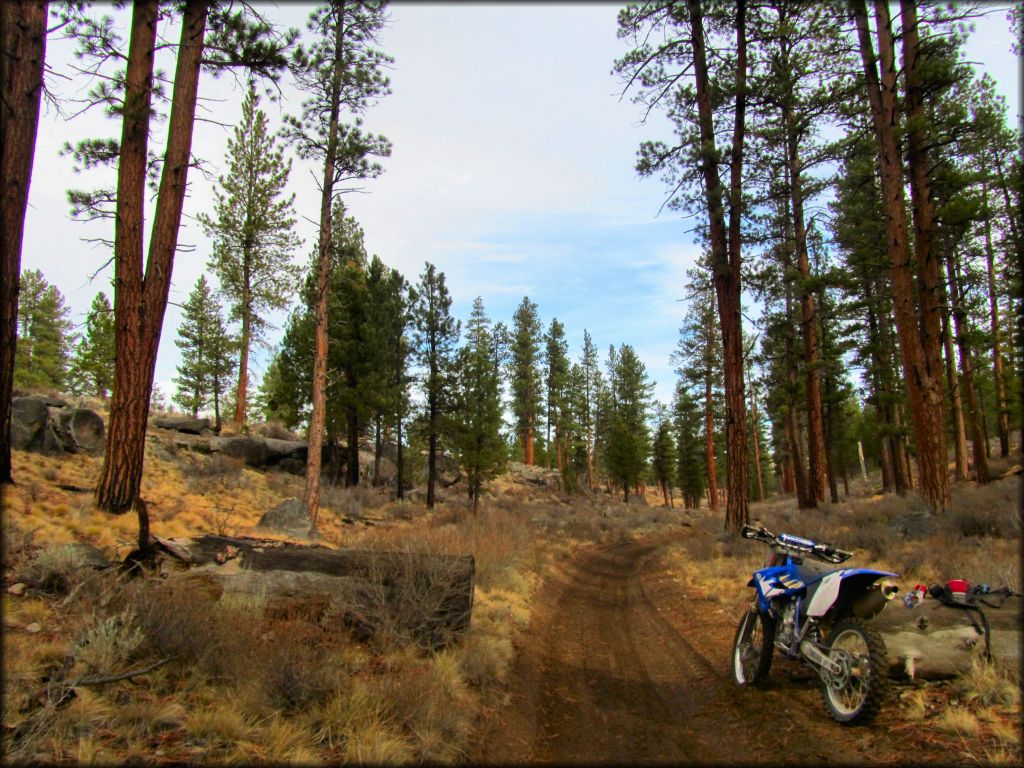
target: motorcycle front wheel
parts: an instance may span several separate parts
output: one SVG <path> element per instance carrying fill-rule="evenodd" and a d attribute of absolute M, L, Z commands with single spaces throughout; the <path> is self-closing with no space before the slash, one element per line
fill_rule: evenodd
<path fill-rule="evenodd" d="M 878 632 L 856 619 L 849 619 L 836 624 L 829 636 L 826 648 L 829 657 L 841 666 L 839 674 L 823 671 L 822 688 L 824 701 L 831 717 L 838 722 L 849 725 L 869 722 L 877 715 L 886 691 L 888 682 L 887 654 L 884 642 Z"/>
<path fill-rule="evenodd" d="M 736 683 L 742 686 L 761 685 L 766 680 L 771 666 L 775 632 L 775 623 L 768 615 L 760 613 L 755 607 L 751 607 L 740 621 L 735 636 L 733 648 L 733 676 Z"/>

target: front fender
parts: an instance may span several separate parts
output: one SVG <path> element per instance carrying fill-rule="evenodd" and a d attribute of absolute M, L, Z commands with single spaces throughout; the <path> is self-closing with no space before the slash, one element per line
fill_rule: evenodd
<path fill-rule="evenodd" d="M 898 576 L 897 574 L 869 569 L 841 569 L 823 577 L 810 599 L 806 609 L 806 615 L 819 618 L 825 615 L 841 598 L 844 602 L 860 594 L 881 578 Z"/>

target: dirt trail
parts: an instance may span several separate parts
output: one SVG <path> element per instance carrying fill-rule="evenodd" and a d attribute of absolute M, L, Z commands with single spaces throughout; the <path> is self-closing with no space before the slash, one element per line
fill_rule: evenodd
<path fill-rule="evenodd" d="M 881 727 L 847 729 L 832 722 L 824 711 L 814 677 L 803 667 L 776 659 L 768 690 L 748 690 L 735 687 L 728 672 L 735 619 L 727 608 L 745 595 L 738 574 L 736 595 L 722 601 L 687 594 L 659 557 L 670 536 L 585 547 L 543 588 L 513 674 L 509 703 L 495 714 L 471 761 L 497 763 L 555 762 L 796 763 L 914 762 L 943 759 L 923 744 L 912 744 Z"/>

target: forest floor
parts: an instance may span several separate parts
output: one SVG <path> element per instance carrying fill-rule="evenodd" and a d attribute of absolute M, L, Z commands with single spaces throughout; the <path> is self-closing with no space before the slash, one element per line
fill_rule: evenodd
<path fill-rule="evenodd" d="M 998 664 L 946 681 L 897 684 L 874 725 L 847 729 L 828 719 L 813 672 L 776 657 L 766 690 L 739 690 L 729 677 L 732 636 L 749 594 L 743 585 L 764 558 L 762 548 L 722 532 L 721 512 L 666 509 L 653 491 L 627 505 L 603 493 L 570 496 L 509 474 L 489 484 L 477 515 L 470 514 L 463 494 L 450 489 L 435 509 L 389 499 L 382 490 L 325 488 L 320 526 L 326 546 L 474 554 L 478 571 L 472 625 L 463 639 L 437 654 L 393 644 L 361 645 L 323 617 L 274 617 L 257 605 L 190 592 L 156 576 L 127 583 L 111 569 L 94 573 L 67 545 L 88 543 L 116 561 L 134 542 L 134 516 L 111 517 L 92 509 L 90 488 L 99 472 L 99 456 L 46 457 L 15 452 L 16 484 L 3 497 L 4 752 L 12 762 L 139 763 L 552 762 L 1019 764 L 1021 703 L 1018 670 Z M 850 497 L 812 512 L 798 512 L 792 499 L 777 497 L 751 505 L 751 519 L 856 551 L 856 564 L 899 572 L 901 587 L 958 577 L 1021 589 L 1019 454 L 993 464 L 1002 478 L 986 486 L 957 485 L 951 510 L 931 527 L 896 537 L 893 522 L 922 519 L 920 498 L 882 496 L 870 481 L 851 484 Z M 302 491 L 302 478 L 243 467 L 239 462 L 172 451 L 156 440 L 149 442 L 143 492 L 151 509 L 153 532 L 166 538 L 211 531 L 246 536 L 266 509 Z M 54 698 L 54 674 L 78 682 L 71 698 Z M 118 681 L 116 677 L 171 657 L 175 660 L 144 675 Z M 104 673 L 116 681 L 100 686 L 83 682 Z M 360 514 L 378 522 L 364 526 L 344 523 Z"/>
<path fill-rule="evenodd" d="M 719 764 L 937 764 L 989 762 L 984 753 L 975 755 L 960 735 L 905 718 L 906 708 L 892 701 L 874 725 L 847 729 L 831 721 L 825 712 L 815 675 L 802 665 L 776 658 L 767 689 L 739 689 L 730 678 L 730 656 L 735 627 L 745 605 L 745 590 L 733 589 L 734 595 L 705 594 L 682 582 L 666 555 L 667 546 L 681 537 L 699 535 L 685 531 L 587 547 L 562 566 L 537 597 L 531 626 L 522 639 L 508 706 L 496 714 L 473 759 L 481 763 L 580 762 Z M 1003 754 L 994 742 L 988 759 Z"/>
<path fill-rule="evenodd" d="M 665 530 L 587 545 L 561 561 L 534 599 L 531 626 L 520 636 L 508 704 L 494 715 L 472 758 L 480 763 L 579 762 L 722 764 L 965 764 L 1015 763 L 1021 760 L 1019 666 L 977 667 L 957 680 L 894 681 L 882 711 L 873 724 L 849 728 L 834 723 L 826 713 L 816 675 L 808 667 L 776 656 L 766 687 L 741 690 L 731 679 L 731 650 L 737 624 L 750 599 L 742 577 L 761 565 L 757 546 L 717 533 L 720 521 L 705 511 Z M 998 574 L 1019 590 L 1019 466 L 1009 465 L 1004 477 L 986 488 L 959 488 L 947 525 L 916 542 L 897 543 L 887 529 L 893 515 L 892 500 L 871 495 L 866 485 L 858 499 L 804 514 L 803 525 L 795 521 L 791 501 L 751 505 L 751 515 L 798 532 L 832 529 L 834 536 L 820 539 L 844 542 L 843 534 L 862 544 L 858 565 L 903 571 L 902 586 L 968 572 L 975 583 Z M 1003 519 L 1010 542 L 991 537 L 965 545 L 974 529 L 996 532 L 995 515 Z"/>

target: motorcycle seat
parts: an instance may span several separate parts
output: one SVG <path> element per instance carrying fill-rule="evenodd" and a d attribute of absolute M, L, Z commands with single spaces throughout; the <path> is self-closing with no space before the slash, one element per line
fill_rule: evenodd
<path fill-rule="evenodd" d="M 795 563 L 799 576 L 805 583 L 809 584 L 817 581 L 826 575 L 836 570 L 836 565 L 822 562 L 808 558 Z"/>

